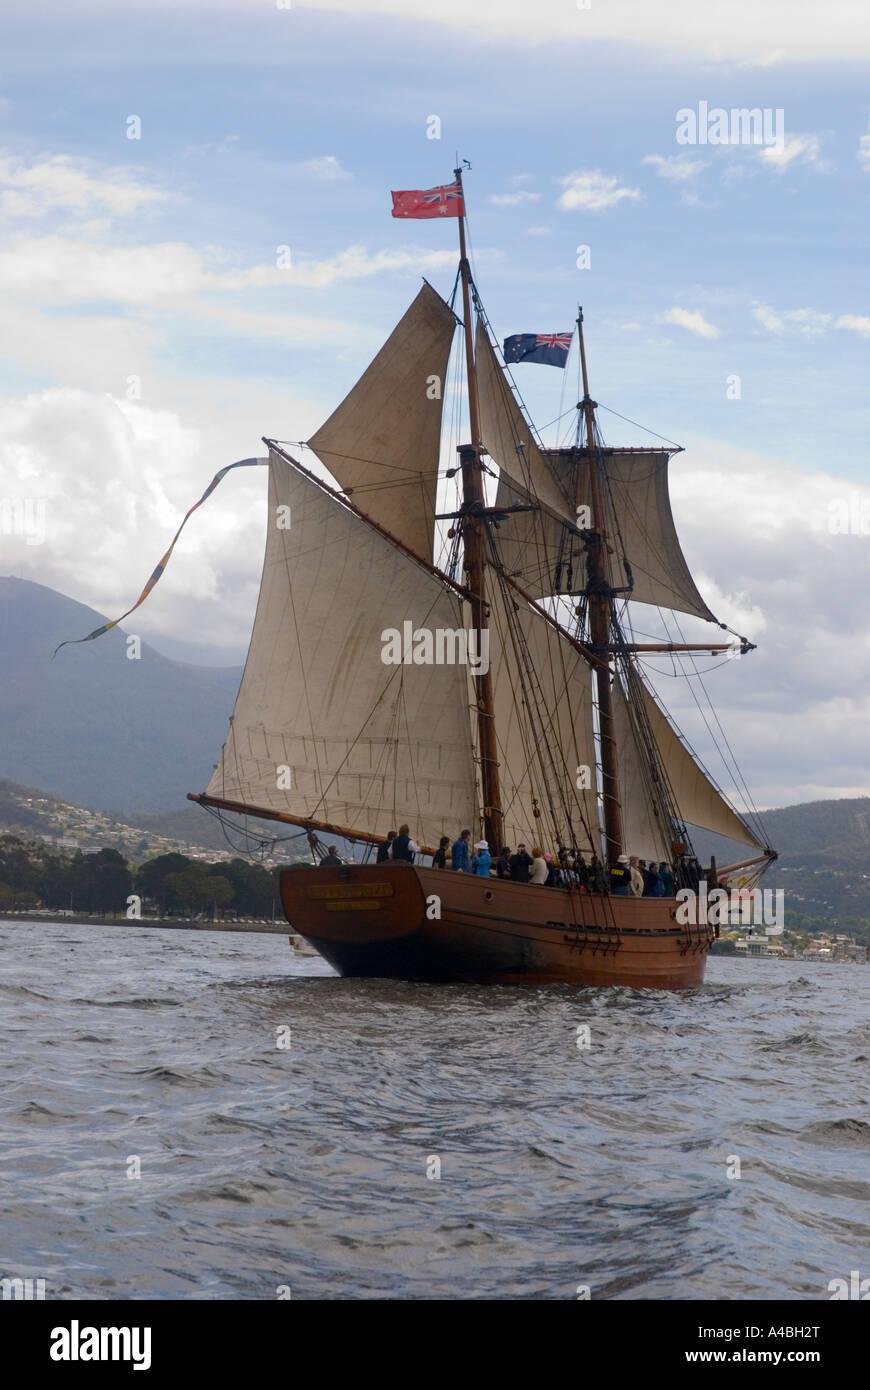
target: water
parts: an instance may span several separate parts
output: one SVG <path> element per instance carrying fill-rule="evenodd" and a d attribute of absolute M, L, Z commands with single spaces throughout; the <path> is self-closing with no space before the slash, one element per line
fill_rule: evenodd
<path fill-rule="evenodd" d="M 857 1269 L 870 1277 L 870 1120 L 867 1085 L 870 1050 L 870 969 L 714 957 L 703 989 L 682 996 L 625 990 L 483 988 L 340 980 L 318 959 L 294 959 L 284 937 L 7 922 L 0 924 L 2 1048 L 1 1276 L 45 1278 L 47 1298 L 274 1299 L 283 1285 L 297 1298 L 576 1298 L 578 1284 L 590 1285 L 592 1299 L 828 1299 L 828 1281 Z M 579 1051 L 577 1028 L 589 1025 L 590 1049 Z M 291 1029 L 289 1051 L 278 1048 L 279 1029 Z M 742 1161 L 739 1180 L 726 1176 L 734 1155 Z"/>

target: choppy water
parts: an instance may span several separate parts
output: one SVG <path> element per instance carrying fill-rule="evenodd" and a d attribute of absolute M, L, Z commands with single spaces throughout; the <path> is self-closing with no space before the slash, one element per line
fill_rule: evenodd
<path fill-rule="evenodd" d="M 621 990 L 482 988 L 339 980 L 318 960 L 295 960 L 284 937 L 0 923 L 2 1048 L 1 1276 L 45 1278 L 47 1298 L 275 1298 L 282 1284 L 297 1298 L 575 1298 L 578 1284 L 589 1284 L 593 1299 L 828 1298 L 827 1281 L 856 1269 L 870 1277 L 870 968 L 712 959 L 704 988 L 683 996 Z M 727 1178 L 729 1155 L 741 1159 L 741 1179 Z M 289 1051 L 277 1047 L 278 1029 L 291 1029 Z M 590 1028 L 589 1050 L 577 1049 L 581 1025 Z M 126 1176 L 133 1156 L 141 1161 L 141 1178 Z"/>

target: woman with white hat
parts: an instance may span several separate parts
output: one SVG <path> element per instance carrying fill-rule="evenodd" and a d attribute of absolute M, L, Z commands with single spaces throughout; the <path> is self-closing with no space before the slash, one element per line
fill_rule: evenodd
<path fill-rule="evenodd" d="M 474 848 L 476 852 L 472 858 L 471 865 L 473 874 L 486 877 L 490 877 L 491 859 L 491 855 L 489 851 L 487 840 L 481 840 L 475 844 Z"/>

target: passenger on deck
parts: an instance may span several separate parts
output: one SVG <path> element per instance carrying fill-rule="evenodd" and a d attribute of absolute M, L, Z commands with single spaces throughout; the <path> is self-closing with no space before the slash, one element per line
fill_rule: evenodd
<path fill-rule="evenodd" d="M 491 861 L 491 857 L 488 846 L 487 840 L 481 840 L 474 845 L 475 853 L 471 861 L 472 873 L 478 876 L 486 877 L 490 877 Z"/>
<path fill-rule="evenodd" d="M 343 862 L 338 856 L 336 846 L 332 845 L 328 847 L 328 852 L 320 862 L 320 867 L 338 867 L 342 866 Z"/>
<path fill-rule="evenodd" d="M 637 856 L 630 856 L 631 891 L 633 895 L 638 897 L 643 896 L 644 890 L 644 879 L 639 867 L 639 861 Z"/>
<path fill-rule="evenodd" d="M 420 848 L 410 836 L 408 824 L 400 826 L 398 834 L 392 842 L 390 849 L 390 857 L 396 862 L 414 862 L 414 855 L 420 852 Z"/>
<path fill-rule="evenodd" d="M 386 841 L 379 845 L 376 858 L 376 863 L 382 863 L 389 859 L 391 845 L 397 834 L 396 830 L 389 830 Z"/>
<path fill-rule="evenodd" d="M 471 832 L 468 828 L 461 832 L 460 838 L 451 846 L 451 870 L 461 872 L 470 873 L 469 852 L 469 845 Z"/>
<path fill-rule="evenodd" d="M 509 847 L 503 847 L 496 864 L 496 874 L 499 879 L 510 879 L 510 862 L 511 852 Z"/>
<path fill-rule="evenodd" d="M 589 870 L 589 884 L 590 890 L 599 893 L 604 893 L 608 891 L 608 879 L 605 873 L 604 868 L 597 854 L 593 853 Z"/>
<path fill-rule="evenodd" d="M 630 896 L 631 892 L 631 879 L 628 856 L 622 854 L 609 869 L 611 895 Z"/>
<path fill-rule="evenodd" d="M 546 882 L 548 874 L 548 865 L 539 847 L 534 847 L 532 851 L 533 859 L 530 880 L 531 883 L 543 886 Z"/>
<path fill-rule="evenodd" d="M 510 877 L 512 881 L 524 883 L 528 883 L 533 860 L 529 855 L 524 844 L 519 844 L 517 853 L 510 857 Z"/>
<path fill-rule="evenodd" d="M 659 863 L 659 876 L 662 883 L 663 891 L 662 895 L 669 898 L 674 896 L 674 876 L 670 866 L 666 863 Z"/>
<path fill-rule="evenodd" d="M 446 869 L 446 858 L 447 850 L 450 844 L 449 836 L 442 836 L 439 841 L 439 845 L 438 849 L 433 856 L 433 868 Z"/>

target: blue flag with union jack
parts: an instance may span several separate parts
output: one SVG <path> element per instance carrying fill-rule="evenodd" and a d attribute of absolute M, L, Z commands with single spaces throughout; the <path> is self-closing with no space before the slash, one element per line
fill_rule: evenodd
<path fill-rule="evenodd" d="M 539 335 L 529 334 L 514 335 L 504 340 L 503 349 L 505 363 L 528 362 L 540 363 L 565 368 L 574 330 L 570 332 Z"/>

